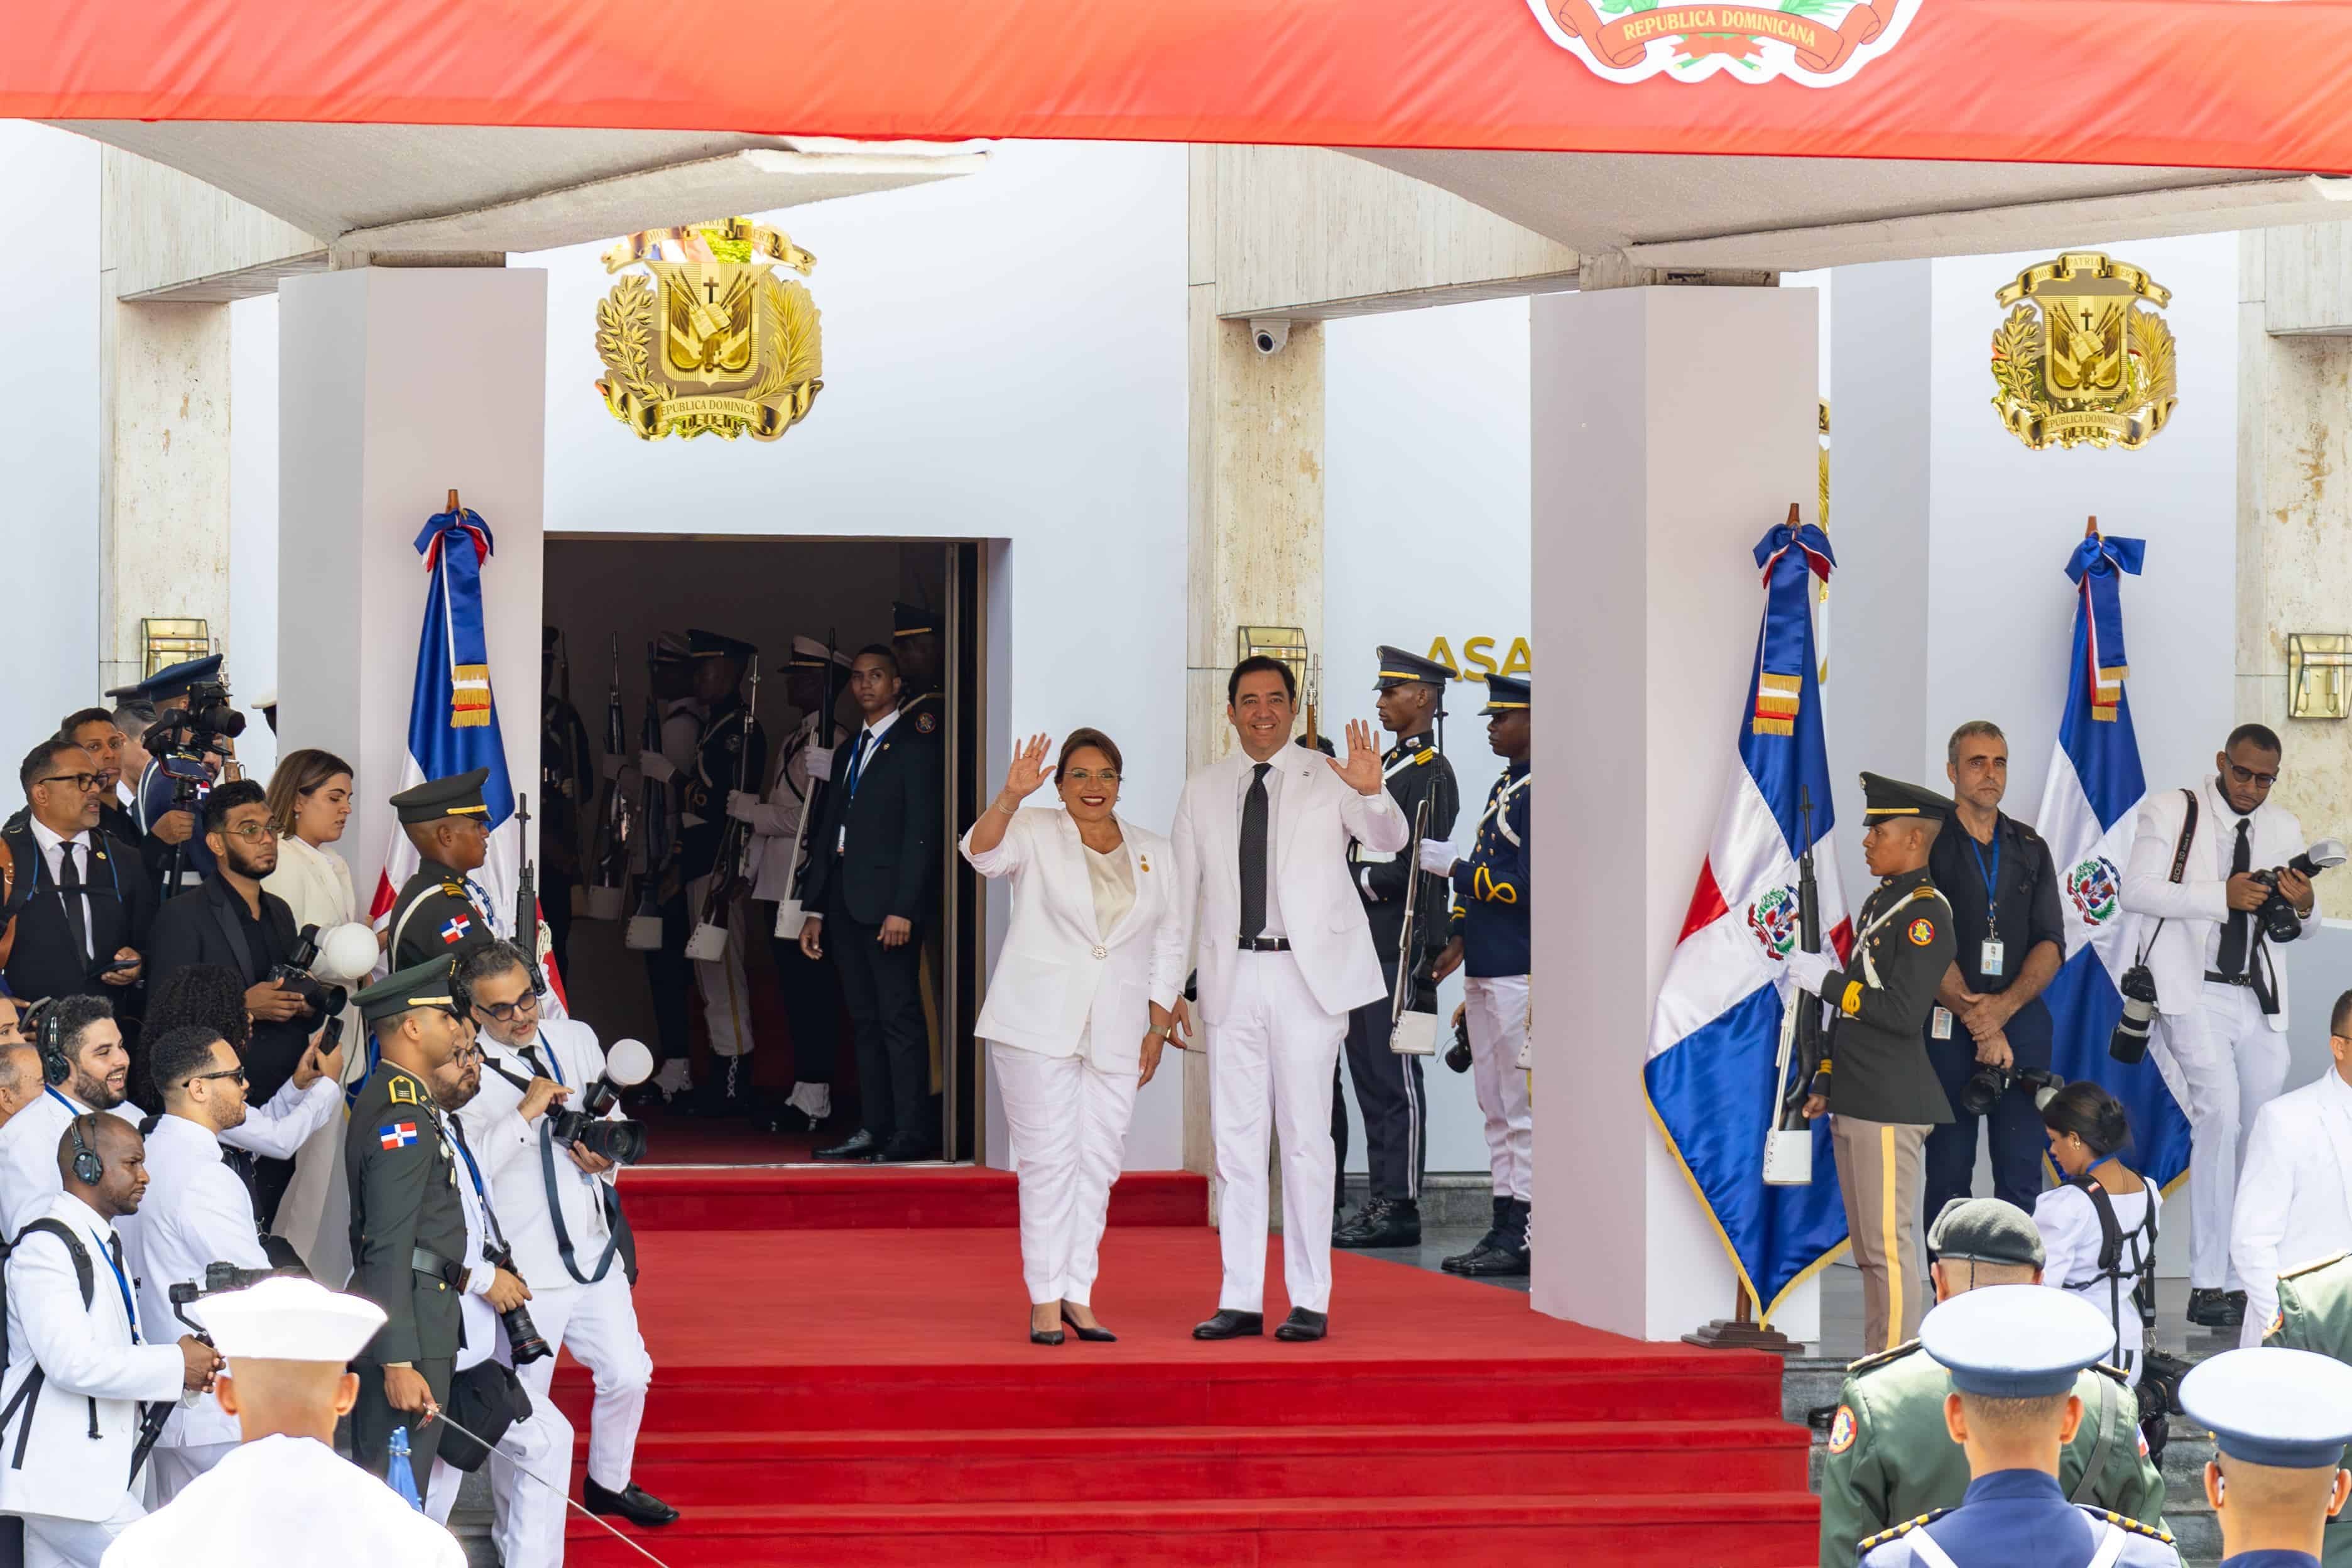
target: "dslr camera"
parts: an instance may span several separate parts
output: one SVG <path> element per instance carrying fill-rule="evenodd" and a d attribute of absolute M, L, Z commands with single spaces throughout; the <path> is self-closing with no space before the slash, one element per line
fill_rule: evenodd
<path fill-rule="evenodd" d="M 1979 1063 L 1960 1092 L 1961 1107 L 1973 1117 L 1989 1114 L 2003 1094 L 2014 1084 L 2025 1085 L 2032 1095 L 2038 1112 L 2067 1081 L 2053 1072 L 2027 1068 L 2006 1068 L 1991 1064 Z"/>
<path fill-rule="evenodd" d="M 146 745 L 159 755 L 202 766 L 208 753 L 225 753 L 246 727 L 246 716 L 233 705 L 226 683 L 215 680 L 195 683 L 189 688 L 187 708 L 164 713 L 149 731 Z"/>
<path fill-rule="evenodd" d="M 2111 1059 L 2130 1066 L 2144 1060 L 2148 1046 L 2150 1031 L 2158 1011 L 2158 994 L 2152 973 L 2144 963 L 2136 963 L 2126 971 L 2117 984 L 2122 997 L 2122 1012 L 2113 1030 L 2108 1047 Z"/>
<path fill-rule="evenodd" d="M 2293 941 L 2301 933 L 2301 920 L 2291 902 L 2278 889 L 2275 871 L 2266 868 L 2250 873 L 2270 889 L 2268 898 L 2252 912 L 2271 942 L 2277 944 Z M 2324 869 L 2345 863 L 2347 851 L 2340 841 L 2330 839 L 2318 842 L 2291 858 L 2289 867 L 2307 878 L 2315 878 Z"/>
<path fill-rule="evenodd" d="M 294 948 L 285 961 L 273 966 L 268 977 L 300 997 L 310 1008 L 312 1017 L 325 1020 L 329 1033 L 320 1048 L 329 1054 L 335 1048 L 341 1028 L 341 1017 L 348 1002 L 348 990 L 343 986 L 324 984 L 311 973 L 320 954 L 320 929 L 314 924 L 301 928 Z"/>
<path fill-rule="evenodd" d="M 554 1104 L 546 1113 L 551 1138 L 625 1166 L 643 1160 L 647 1149 L 646 1127 L 631 1120 L 605 1120 L 625 1091 L 651 1077 L 654 1066 L 650 1053 L 640 1041 L 617 1040 L 606 1056 L 604 1068 L 585 1087 L 576 1105 Z"/>
<path fill-rule="evenodd" d="M 497 1315 L 509 1341 L 513 1363 L 519 1366 L 552 1356 L 555 1352 L 538 1330 L 529 1312 L 527 1305 L 520 1304 Z M 514 1266 L 510 1246 L 486 1244 L 483 1248 L 485 1261 L 520 1278 L 520 1270 Z"/>
<path fill-rule="evenodd" d="M 171 1284 L 167 1293 L 174 1316 L 203 1343 L 212 1344 L 208 1331 L 187 1317 L 185 1308 L 203 1297 L 242 1290 L 273 1278 L 284 1277 L 310 1279 L 309 1271 L 299 1264 L 257 1268 L 246 1268 L 220 1260 L 206 1264 L 203 1284 L 184 1281 Z"/>

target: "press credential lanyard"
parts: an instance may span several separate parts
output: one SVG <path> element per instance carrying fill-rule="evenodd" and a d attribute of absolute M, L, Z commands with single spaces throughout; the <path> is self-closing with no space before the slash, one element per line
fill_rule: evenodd
<path fill-rule="evenodd" d="M 1988 935 L 1980 944 L 1979 973 L 1986 977 L 1999 977 L 2004 973 L 2005 943 L 1999 939 L 1997 924 L 1997 889 L 2001 853 L 2000 836 L 1997 816 L 1993 839 L 1993 851 L 1990 868 L 1987 869 L 1982 848 L 1970 833 L 1968 837 L 1984 883 L 1987 898 Z"/>
<path fill-rule="evenodd" d="M 135 1303 L 123 1269 L 116 1261 L 113 1251 L 95 1232 L 90 1232 L 99 1253 L 106 1261 L 116 1280 L 129 1322 L 133 1344 L 142 1343 Z"/>

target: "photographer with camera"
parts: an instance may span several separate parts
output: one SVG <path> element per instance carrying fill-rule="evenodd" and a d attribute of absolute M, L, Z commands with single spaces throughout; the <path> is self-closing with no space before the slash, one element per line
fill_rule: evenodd
<path fill-rule="evenodd" d="M 564 1348 L 594 1376 L 596 1390 L 583 1499 L 590 1510 L 649 1526 L 673 1522 L 678 1511 L 632 1483 L 635 1443 L 654 1366 L 637 1323 L 633 1297 L 634 1249 L 614 1184 L 620 1165 L 635 1163 L 644 1152 L 643 1127 L 622 1119 L 613 1081 L 629 1041 L 616 1047 L 612 1075 L 593 1030 L 577 1019 L 543 1019 L 522 952 L 502 941 L 469 952 L 458 962 L 457 990 L 478 1028 L 487 1068 L 480 1095 L 457 1118 L 480 1164 L 520 1268 L 533 1285 L 532 1315 L 551 1347 Z M 534 1404 L 547 1401 L 555 1363 L 551 1358 L 520 1368 Z M 650 1058 L 632 1066 L 649 1072 Z"/>
<path fill-rule="evenodd" d="M 2117 1339 L 2106 1363 L 2122 1370 L 2135 1388 L 2140 1384 L 2153 1309 L 2154 1255 L 2159 1226 L 2161 1194 L 2119 1158 L 2132 1133 L 2124 1106 L 2095 1082 L 2068 1083 L 2048 1098 L 2041 1111 L 2051 1158 L 2063 1178 L 2037 1199 L 2032 1213 L 2045 1247 L 2046 1282 L 2083 1297 L 2109 1317 Z"/>
<path fill-rule="evenodd" d="M 2306 844 L 2294 815 L 2266 803 L 2280 771 L 2282 742 L 2268 727 L 2247 723 L 2232 731 L 2210 774 L 2196 787 L 2150 792 L 2141 805 L 2120 897 L 2124 910 L 2145 917 L 2139 964 L 2155 989 L 2160 1021 L 2154 1044 L 2157 1068 L 2191 1121 L 2189 1323 L 2218 1329 L 2238 1330 L 2244 1321 L 2248 1292 L 2230 1260 L 2242 1130 L 2283 1088 L 2287 1069 L 2288 992 L 2284 945 L 2316 925 L 2318 910 L 2309 872 L 2292 864 Z"/>
<path fill-rule="evenodd" d="M 152 886 L 169 899 L 214 875 L 215 852 L 205 841 L 206 795 L 222 778 L 235 778 L 234 742 L 246 727 L 245 715 L 234 706 L 221 671 L 222 657 L 215 655 L 172 666 L 139 683 L 108 691 L 108 698 L 151 702 L 157 717 L 140 740 L 150 759 L 136 786 L 135 812 L 144 838 L 140 847 Z"/>
<path fill-rule="evenodd" d="M 225 1163 L 221 1134 L 245 1122 L 248 1077 L 231 1045 L 212 1030 L 190 1025 L 167 1031 L 150 1045 L 151 1071 L 163 1108 L 145 1139 L 150 1193 L 139 1211 L 120 1225 L 142 1321 L 157 1327 L 173 1321 L 170 1294 L 173 1284 L 202 1285 L 208 1266 L 218 1261 L 261 1271 L 272 1267 L 257 1231 L 252 1199 L 236 1170 Z M 152 1455 L 157 1502 L 162 1504 L 226 1456 L 238 1441 L 236 1424 L 208 1394 L 176 1411 L 166 1424 Z"/>
<path fill-rule="evenodd" d="M 278 864 L 281 845 L 270 821 L 265 789 L 257 780 L 236 780 L 215 788 L 207 800 L 205 839 L 217 870 L 205 883 L 166 901 L 156 916 L 147 950 L 150 982 L 160 986 L 190 964 L 215 964 L 234 969 L 246 983 L 244 1004 L 252 1029 L 240 1056 L 256 1103 L 268 1102 L 299 1068 L 321 1015 L 324 989 L 294 962 L 306 947 L 288 903 L 261 886 Z M 267 1227 L 294 1172 L 291 1160 L 268 1159 L 255 1171 L 255 1207 Z"/>
<path fill-rule="evenodd" d="M 2232 1213 L 2231 1264 L 2249 1296 L 2241 1345 L 2257 1345 L 2278 1315 L 2286 1292 L 2281 1288 L 2282 1269 L 2352 1252 L 2352 991 L 2336 999 L 2330 1021 L 2331 1064 L 2315 1081 L 2274 1099 L 2254 1116 Z"/>
<path fill-rule="evenodd" d="M 100 826 L 99 769 L 82 746 L 54 736 L 34 746 L 21 763 L 19 776 L 29 810 L 23 826 L 0 831 L 10 873 L 5 912 L 13 919 L 6 938 L 5 973 L 8 991 L 26 1000 L 111 993 L 136 984 L 156 904 L 153 888 L 142 874 L 138 851 Z"/>
<path fill-rule="evenodd" d="M 2057 1085 L 2051 1076 L 2053 1021 L 2041 994 L 2063 963 L 2063 937 L 2058 878 L 2050 847 L 2033 830 L 1999 810 L 2008 782 L 2009 749 L 2000 729 L 1988 721 L 1959 725 L 1948 742 L 1947 775 L 1953 786 L 1953 831 L 1939 833 L 1928 854 L 1928 875 L 1951 905 L 1958 952 L 1938 985 L 1925 1037 L 1927 1049 L 1954 1118 L 1929 1130 L 1925 1148 L 1924 1214 L 1934 1216 L 1953 1198 L 1971 1196 L 1981 1125 L 1989 1122 L 1994 1195 L 2030 1212 L 2042 1187 L 2041 1157 L 2045 1145 L 2034 1095 Z"/>

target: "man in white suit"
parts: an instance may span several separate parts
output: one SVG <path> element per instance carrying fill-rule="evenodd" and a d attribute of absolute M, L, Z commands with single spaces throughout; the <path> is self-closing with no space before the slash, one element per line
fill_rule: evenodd
<path fill-rule="evenodd" d="M 2313 883 L 2287 863 L 2307 847 L 2294 816 L 2265 803 L 2280 769 L 2281 742 L 2267 727 L 2249 723 L 2235 730 L 2200 788 L 2150 792 L 2142 805 L 2122 890 L 2123 908 L 2142 917 L 2142 952 L 2156 983 L 2161 1020 L 2153 1055 L 2167 1084 L 2190 1118 L 2191 1324 L 2235 1330 L 2244 1322 L 2248 1292 L 2231 1260 L 2231 1230 L 2244 1130 L 2283 1088 L 2288 1066 L 2286 959 L 2257 913 L 2274 889 L 2254 873 L 2267 870 L 2297 918 L 2297 934 L 2312 930 L 2318 917 Z"/>
<path fill-rule="evenodd" d="M 2231 1266 L 2248 1293 L 2241 1345 L 2260 1345 L 2278 1312 L 2278 1278 L 2283 1271 L 2352 1250 L 2352 991 L 2338 997 L 2330 1022 L 2333 1065 L 2315 1081 L 2270 1101 L 2254 1117 L 2237 1190 L 2231 1228 Z"/>
<path fill-rule="evenodd" d="M 1293 674 L 1280 660 L 1252 657 L 1230 675 L 1228 710 L 1241 750 L 1189 778 L 1171 832 L 1179 900 L 1190 924 L 1211 1079 L 1212 1118 L 1222 1191 L 1221 1234 L 1223 1276 L 1217 1312 L 1194 1329 L 1196 1339 L 1218 1340 L 1262 1334 L 1270 1127 L 1278 1132 L 1284 1163 L 1286 1289 L 1293 1308 L 1276 1335 L 1285 1341 L 1318 1341 L 1327 1332 L 1334 1151 L 1329 1130 L 1333 1073 L 1351 1008 L 1377 1000 L 1386 990 L 1361 897 L 1349 879 L 1345 852 L 1350 839 L 1377 853 L 1394 853 L 1409 842 L 1411 827 L 1382 785 L 1381 759 L 1368 724 L 1350 721 L 1345 762 L 1290 745 L 1297 704 Z"/>

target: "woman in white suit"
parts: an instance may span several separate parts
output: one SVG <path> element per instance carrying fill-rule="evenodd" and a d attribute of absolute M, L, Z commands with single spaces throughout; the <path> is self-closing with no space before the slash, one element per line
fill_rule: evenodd
<path fill-rule="evenodd" d="M 1043 733 L 1015 752 L 1002 793 L 961 841 L 963 856 L 982 876 L 1013 878 L 1013 915 L 977 1023 L 977 1036 L 991 1042 L 993 1077 L 1004 1104 L 1019 1184 L 1022 1246 L 1034 1343 L 1060 1344 L 1066 1321 L 1083 1340 L 1110 1341 L 1088 1305 L 1110 1188 L 1117 1178 L 1137 1090 L 1152 1078 L 1171 1031 L 1184 970 L 1182 913 L 1176 900 L 1169 841 L 1117 816 L 1120 759 L 1117 746 L 1097 730 L 1080 729 L 1068 735 L 1053 767 Z M 1065 810 L 1020 806 L 1050 776 L 1055 777 Z"/>

